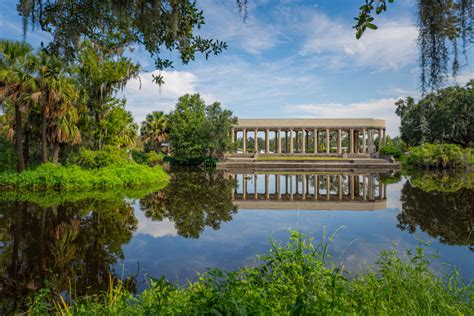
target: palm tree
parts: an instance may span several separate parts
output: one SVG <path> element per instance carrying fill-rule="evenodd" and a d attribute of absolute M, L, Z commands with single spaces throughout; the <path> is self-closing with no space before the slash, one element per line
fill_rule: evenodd
<path fill-rule="evenodd" d="M 146 120 L 142 122 L 140 133 L 142 141 L 149 146 L 154 150 L 158 152 L 161 148 L 161 143 L 167 140 L 170 127 L 168 117 L 161 111 L 153 111 L 152 113 L 147 115 Z"/>
<path fill-rule="evenodd" d="M 23 149 L 23 130 L 22 132 L 23 119 L 22 114 L 29 111 L 31 104 L 37 100 L 38 94 L 36 94 L 35 83 L 33 76 L 33 65 L 32 50 L 31 46 L 25 43 L 7 40 L 0 40 L 0 104 L 5 108 L 11 107 L 14 111 L 14 121 L 15 145 L 18 162 L 17 169 L 20 172 L 24 170 L 25 164 Z"/>
<path fill-rule="evenodd" d="M 72 80 L 61 75 L 57 79 L 56 85 L 58 96 L 58 102 L 54 104 L 52 110 L 48 116 L 48 128 L 50 132 L 50 137 L 49 141 L 53 143 L 53 151 L 52 160 L 54 163 L 58 163 L 60 145 L 65 143 L 74 144 L 80 143 L 81 139 L 80 131 L 77 125 L 79 121 L 79 115 L 76 107 L 76 103 L 79 97 L 79 92 L 76 86 Z"/>
<path fill-rule="evenodd" d="M 159 151 L 161 147 L 161 143 L 167 140 L 170 127 L 168 119 L 165 114 L 161 111 L 155 111 L 147 115 L 146 120 L 142 122 L 142 125 L 140 131 L 142 141 L 155 151 Z"/>
<path fill-rule="evenodd" d="M 41 121 L 41 138 L 42 158 L 43 162 L 48 162 L 48 130 L 55 135 L 51 141 L 54 143 L 54 154 L 56 162 L 60 143 L 72 142 L 75 143 L 80 137 L 79 131 L 75 125 L 78 121 L 78 117 L 74 102 L 78 101 L 79 94 L 75 85 L 67 75 L 68 69 L 67 65 L 59 58 L 44 51 L 40 51 L 38 55 L 37 70 L 38 74 L 37 78 L 38 82 L 38 86 L 41 94 L 40 103 Z"/>

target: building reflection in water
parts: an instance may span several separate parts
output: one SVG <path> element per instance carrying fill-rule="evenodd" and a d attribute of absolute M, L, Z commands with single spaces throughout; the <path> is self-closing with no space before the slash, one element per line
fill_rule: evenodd
<path fill-rule="evenodd" d="M 363 174 L 352 174 L 348 173 L 332 174 L 275 174 L 253 173 L 235 173 L 227 175 L 237 181 L 237 186 L 233 193 L 233 200 L 240 209 L 297 209 L 320 210 L 373 210 L 386 208 L 386 184 L 382 183 L 380 174 L 373 173 Z"/>

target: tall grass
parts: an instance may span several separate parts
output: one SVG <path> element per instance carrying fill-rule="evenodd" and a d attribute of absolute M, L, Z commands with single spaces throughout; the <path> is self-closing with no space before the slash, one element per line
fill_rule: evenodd
<path fill-rule="evenodd" d="M 13 172 L 8 172 L 0 173 L 0 188 L 5 189 L 24 189 L 36 191 L 51 189 L 66 191 L 94 189 L 102 189 L 120 187 L 128 188 L 151 184 L 165 181 L 169 178 L 161 166 L 151 167 L 131 162 L 118 164 L 111 164 L 99 169 L 84 169 L 76 165 L 64 166 L 57 164 L 49 163 L 41 165 L 35 169 L 31 170 L 27 170 L 21 173 Z"/>
<path fill-rule="evenodd" d="M 341 267 L 331 263 L 327 251 L 327 241 L 316 243 L 313 239 L 292 231 L 290 241 L 285 245 L 272 244 L 269 253 L 258 257 L 260 264 L 252 268 L 243 268 L 235 272 L 226 272 L 216 269 L 211 270 L 199 276 L 199 280 L 184 287 L 179 287 L 163 279 L 149 279 L 149 288 L 136 296 L 126 291 L 121 284 L 111 286 L 107 292 L 100 296 L 79 297 L 73 300 L 67 300 L 59 294 L 54 303 L 49 303 L 47 291 L 42 291 L 33 301 L 29 313 L 40 314 L 52 313 L 64 315 L 245 315 L 310 315 L 323 314 L 414 315 L 474 315 L 473 296 L 473 284 L 462 284 L 456 274 L 445 281 L 427 268 L 433 258 L 425 256 L 422 248 L 402 254 L 393 249 L 382 252 L 376 265 L 359 274 L 349 275 Z"/>

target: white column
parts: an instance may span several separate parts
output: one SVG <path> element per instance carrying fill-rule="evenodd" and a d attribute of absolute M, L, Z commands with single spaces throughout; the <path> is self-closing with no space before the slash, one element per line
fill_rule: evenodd
<path fill-rule="evenodd" d="M 342 147 L 341 149 L 342 141 L 342 133 L 341 129 L 338 129 L 337 134 L 337 154 L 341 154 L 342 152 Z"/>
<path fill-rule="evenodd" d="M 290 154 L 293 154 L 294 151 L 293 146 L 293 129 L 290 129 Z"/>
<path fill-rule="evenodd" d="M 367 152 L 367 141 L 366 143 L 367 131 L 365 127 L 363 130 L 362 146 L 362 150 L 365 155 Z"/>
<path fill-rule="evenodd" d="M 245 174 L 242 175 L 243 179 L 242 181 L 243 183 L 243 200 L 246 200 L 247 192 L 247 179 Z"/>
<path fill-rule="evenodd" d="M 282 150 L 281 143 L 281 129 L 278 129 L 277 132 L 277 153 L 281 154 Z"/>
<path fill-rule="evenodd" d="M 235 132 L 234 128 L 232 128 L 231 133 L 231 142 L 234 143 L 235 141 Z"/>
<path fill-rule="evenodd" d="M 330 198 L 330 175 L 328 175 L 326 176 L 327 188 L 327 193 L 326 196 L 328 201 Z"/>
<path fill-rule="evenodd" d="M 269 153 L 269 129 L 267 129 L 269 128 L 265 129 L 265 153 Z"/>
<path fill-rule="evenodd" d="M 254 176 L 254 199 L 257 200 L 258 198 L 258 174 L 255 173 Z"/>
<path fill-rule="evenodd" d="M 385 146 L 387 142 L 386 143 L 387 139 L 386 130 L 384 127 L 383 132 L 383 145 Z"/>
<path fill-rule="evenodd" d="M 338 175 L 338 194 L 339 200 L 342 200 L 343 187 L 342 184 L 342 175 Z"/>
<path fill-rule="evenodd" d="M 384 145 L 383 142 L 383 130 L 381 127 L 379 130 L 378 140 L 379 144 L 379 151 L 381 146 L 382 147 Z"/>
<path fill-rule="evenodd" d="M 369 154 L 373 154 L 374 152 L 374 136 L 373 129 L 369 129 L 368 133 L 368 137 L 369 145 L 368 143 L 369 150 Z"/>
<path fill-rule="evenodd" d="M 247 153 L 247 130 L 245 129 L 243 129 L 243 153 Z"/>
<path fill-rule="evenodd" d="M 254 129 L 254 153 L 258 153 L 258 129 Z"/>
<path fill-rule="evenodd" d="M 305 154 L 306 152 L 306 130 L 304 129 L 302 129 L 302 140 L 301 144 L 302 148 L 302 153 Z"/>
<path fill-rule="evenodd" d="M 349 141 L 350 153 L 353 154 L 355 152 L 354 147 L 355 144 L 354 139 L 354 129 L 350 129 L 350 137 Z"/>
<path fill-rule="evenodd" d="M 330 133 L 329 129 L 326 129 L 326 153 L 329 154 L 330 152 Z"/>
<path fill-rule="evenodd" d="M 318 152 L 318 133 L 317 129 L 314 129 L 313 134 L 314 132 L 314 154 L 317 154 Z"/>

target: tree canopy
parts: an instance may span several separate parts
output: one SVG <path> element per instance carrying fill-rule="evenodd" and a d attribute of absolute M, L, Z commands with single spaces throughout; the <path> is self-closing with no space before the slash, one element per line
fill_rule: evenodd
<path fill-rule="evenodd" d="M 222 154 L 230 149 L 233 145 L 231 141 L 231 128 L 237 123 L 237 118 L 233 116 L 231 111 L 227 110 L 222 110 L 220 104 L 216 102 L 206 107 L 204 100 L 197 94 L 191 95 L 187 94 L 179 98 L 179 100 L 174 111 L 169 114 L 170 129 L 169 138 L 173 155 L 180 160 L 189 161 L 199 161 L 206 157 L 219 158 Z"/>
<path fill-rule="evenodd" d="M 418 145 L 426 142 L 437 143 L 452 143 L 460 145 L 465 148 L 472 144 L 474 137 L 474 80 L 472 80 L 464 87 L 455 86 L 449 87 L 427 95 L 417 102 L 411 97 L 401 99 L 396 102 L 397 107 L 396 114 L 400 117 L 401 121 L 400 131 L 402 140 L 409 145 Z"/>

